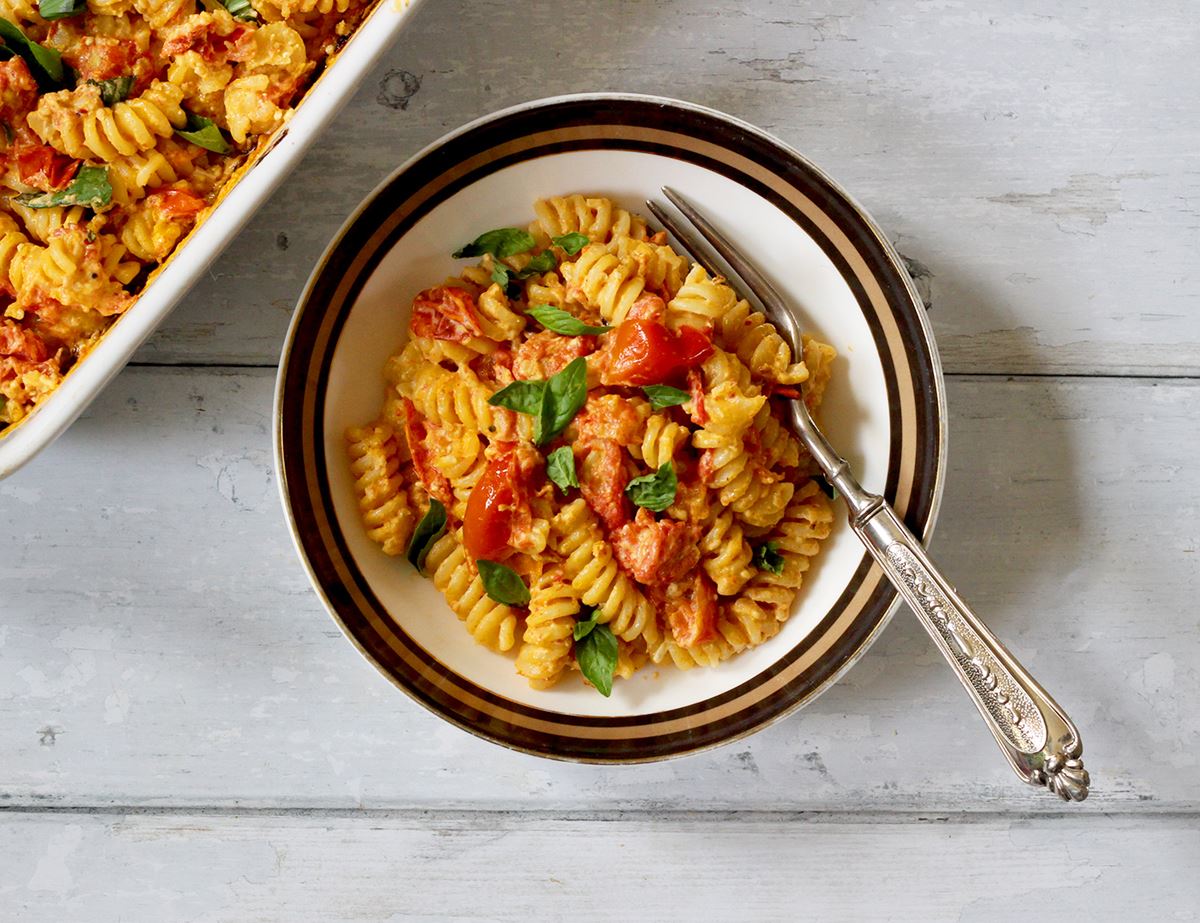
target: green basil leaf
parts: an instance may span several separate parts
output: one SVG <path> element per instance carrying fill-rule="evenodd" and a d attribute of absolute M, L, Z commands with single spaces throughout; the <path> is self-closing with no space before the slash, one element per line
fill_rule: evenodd
<path fill-rule="evenodd" d="M 601 694 L 607 697 L 611 695 L 613 678 L 618 659 L 618 644 L 615 636 L 607 624 L 598 624 L 575 644 L 576 659 L 583 674 Z"/>
<path fill-rule="evenodd" d="M 665 510 L 674 502 L 677 488 L 677 478 L 671 462 L 665 462 L 655 473 L 632 479 L 626 487 L 626 493 L 635 505 L 657 512 Z"/>
<path fill-rule="evenodd" d="M 505 605 L 516 606 L 526 606 L 530 600 L 530 593 L 522 578 L 514 571 L 505 565 L 483 559 L 476 562 L 486 594 L 494 601 Z"/>
<path fill-rule="evenodd" d="M 537 273 L 545 273 L 554 270 L 557 266 L 557 260 L 552 251 L 548 249 L 532 257 L 521 273 L 522 279 Z"/>
<path fill-rule="evenodd" d="M 586 637 L 598 624 L 599 610 L 592 607 L 582 606 L 580 611 L 576 616 L 576 621 L 573 627 L 573 637 L 575 641 L 579 641 Z"/>
<path fill-rule="evenodd" d="M 547 455 L 546 468 L 548 478 L 561 489 L 564 494 L 571 487 L 579 487 L 575 466 L 573 451 L 570 446 L 562 446 Z"/>
<path fill-rule="evenodd" d="M 546 381 L 539 415 L 536 422 L 534 440 L 537 445 L 544 445 L 562 432 L 587 401 L 587 365 L 585 357 L 578 357 L 570 362 L 564 369 Z"/>
<path fill-rule="evenodd" d="M 474 257 L 489 254 L 499 259 L 526 252 L 533 248 L 536 242 L 528 232 L 515 228 L 499 228 L 482 233 L 472 242 L 453 252 L 452 257 L 456 259 Z"/>
<path fill-rule="evenodd" d="M 836 500 L 838 496 L 837 488 L 827 480 L 823 474 L 819 473 L 812 478 L 821 491 L 831 500 Z"/>
<path fill-rule="evenodd" d="M 4 18 L 0 18 L 0 36 L 13 53 L 24 58 L 32 73 L 41 88 L 46 91 L 60 89 L 64 83 L 66 71 L 58 51 L 48 48 L 28 39 L 16 25 Z"/>
<path fill-rule="evenodd" d="M 87 79 L 87 83 L 95 86 L 99 89 L 100 97 L 104 105 L 110 107 L 127 99 L 134 83 L 134 77 L 130 75 L 103 80 Z"/>
<path fill-rule="evenodd" d="M 552 244 L 561 248 L 569 255 L 575 255 L 585 246 L 591 241 L 588 236 L 578 232 L 571 232 L 564 235 L 552 238 Z"/>
<path fill-rule="evenodd" d="M 778 551 L 776 543 L 772 541 L 768 541 L 754 548 L 752 563 L 757 569 L 768 571 L 776 575 L 782 574 L 785 562 L 784 558 Z"/>
<path fill-rule="evenodd" d="M 592 326 L 584 323 L 563 309 L 549 305 L 536 305 L 530 307 L 526 313 L 533 317 L 544 327 L 552 332 L 567 336 L 597 335 L 610 331 L 613 327 L 607 326 Z"/>
<path fill-rule="evenodd" d="M 511 271 L 509 267 L 497 261 L 493 265 L 491 276 L 492 281 L 507 290 L 510 283 Z"/>
<path fill-rule="evenodd" d="M 27 193 L 14 197 L 14 201 L 24 206 L 37 209 L 50 207 L 79 205 L 95 209 L 110 205 L 112 197 L 112 187 L 108 179 L 107 168 L 96 166 L 81 166 L 71 183 L 62 190 L 46 193 Z"/>
<path fill-rule="evenodd" d="M 447 520 L 446 508 L 437 498 L 430 497 L 428 509 L 415 529 L 407 550 L 407 559 L 419 572 L 423 572 L 425 560 L 430 549 L 445 531 Z"/>
<path fill-rule="evenodd" d="M 502 407 L 528 415 L 540 415 L 547 382 L 539 380 L 516 380 L 493 394 L 488 400 L 489 404 Z"/>
<path fill-rule="evenodd" d="M 39 13 L 44 20 L 55 20 L 74 16 L 86 12 L 87 8 L 86 0 L 39 0 L 38 7 Z"/>
<path fill-rule="evenodd" d="M 176 130 L 176 134 L 188 141 L 207 150 L 220 154 L 228 153 L 230 146 L 218 126 L 211 119 L 188 112 L 185 128 Z"/>
<path fill-rule="evenodd" d="M 229 13 L 236 19 L 244 21 L 257 21 L 259 17 L 257 12 L 251 4 L 249 0 L 221 0 L 222 4 Z"/>
<path fill-rule="evenodd" d="M 667 407 L 681 405 L 691 400 L 691 394 L 686 391 L 666 385 L 644 385 L 643 390 L 649 399 L 653 410 L 658 411 Z"/>

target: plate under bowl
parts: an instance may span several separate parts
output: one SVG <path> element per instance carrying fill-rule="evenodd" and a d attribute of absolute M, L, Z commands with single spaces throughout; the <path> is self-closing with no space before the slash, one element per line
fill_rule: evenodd
<path fill-rule="evenodd" d="M 276 396 L 276 459 L 283 502 L 296 545 L 318 592 L 349 638 L 395 684 L 442 717 L 489 740 L 539 755 L 597 762 L 631 762 L 664 758 L 716 745 L 750 733 L 817 696 L 868 647 L 894 607 L 896 596 L 841 517 L 810 573 L 791 617 L 778 636 L 714 669 L 646 668 L 604 698 L 575 680 L 546 691 L 530 690 L 507 658 L 474 645 L 435 589 L 403 560 L 384 556 L 362 530 L 345 456 L 344 429 L 376 418 L 381 404 L 383 361 L 403 343 L 412 295 L 456 271 L 449 253 L 484 229 L 529 222 L 534 199 L 577 191 L 606 195 L 633 211 L 666 184 L 683 192 L 749 253 L 797 307 L 804 328 L 838 348 L 839 356 L 823 410 L 824 427 L 868 488 L 885 493 L 918 536 L 928 536 L 936 513 L 944 461 L 944 394 L 939 362 L 925 313 L 898 256 L 868 216 L 826 175 L 779 141 L 729 116 L 685 103 L 642 96 L 585 95 L 536 101 L 474 122 L 427 148 L 393 174 L 363 204 L 331 243 L 302 296 L 283 352 Z"/>

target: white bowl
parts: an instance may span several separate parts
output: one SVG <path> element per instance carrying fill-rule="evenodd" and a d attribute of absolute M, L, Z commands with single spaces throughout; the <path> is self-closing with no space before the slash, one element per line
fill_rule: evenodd
<path fill-rule="evenodd" d="M 780 635 L 712 669 L 646 668 L 604 698 L 579 682 L 564 682 L 549 691 L 531 690 L 508 658 L 475 645 L 434 587 L 403 560 L 385 556 L 363 531 L 345 455 L 344 430 L 378 417 L 383 395 L 381 368 L 405 338 L 411 296 L 461 267 L 450 252 L 486 228 L 529 223 L 534 199 L 576 191 L 605 195 L 638 212 L 668 184 L 699 206 L 766 271 L 796 307 L 805 329 L 837 348 L 840 357 L 822 410 L 827 432 L 870 489 L 886 493 L 920 536 L 930 531 L 940 490 L 943 455 L 942 378 L 923 309 L 895 253 L 873 224 L 827 177 L 781 143 L 725 115 L 682 103 L 635 96 L 581 96 L 533 102 L 466 126 L 419 154 L 378 188 L 338 234 L 308 284 L 283 351 L 277 396 L 277 466 L 293 536 L 318 591 L 349 636 L 387 676 L 443 717 L 496 742 L 546 755 L 597 761 L 654 759 L 719 743 L 753 730 L 817 694 L 863 651 L 891 611 L 894 595 L 840 515 Z"/>

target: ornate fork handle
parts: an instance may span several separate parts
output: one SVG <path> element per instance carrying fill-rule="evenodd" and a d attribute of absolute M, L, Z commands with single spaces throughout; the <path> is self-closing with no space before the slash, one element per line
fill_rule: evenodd
<path fill-rule="evenodd" d="M 882 497 L 863 493 L 864 505 L 851 513 L 851 525 L 925 627 L 972 698 L 1014 770 L 1026 783 L 1045 786 L 1066 801 L 1082 801 L 1088 796 L 1090 778 L 1082 763 L 1082 743 L 1077 729 L 1065 713 L 961 599 L 929 559 L 921 545 Z"/>
<path fill-rule="evenodd" d="M 1079 733 L 1065 713 L 976 616 L 929 559 L 918 539 L 912 534 L 882 497 L 865 491 L 812 419 L 803 400 L 792 400 L 791 407 L 794 428 L 831 483 L 841 492 L 850 510 L 851 526 L 921 621 L 972 698 L 1014 770 L 1026 783 L 1046 787 L 1065 800 L 1082 801 L 1088 796 L 1090 778 L 1082 763 L 1082 745 Z M 698 236 L 652 199 L 646 204 L 667 229 L 713 271 L 724 262 L 743 290 L 750 292 L 788 340 L 794 356 L 803 354 L 800 326 L 789 305 L 771 283 L 706 217 L 670 188 L 662 192 L 697 232 Z"/>

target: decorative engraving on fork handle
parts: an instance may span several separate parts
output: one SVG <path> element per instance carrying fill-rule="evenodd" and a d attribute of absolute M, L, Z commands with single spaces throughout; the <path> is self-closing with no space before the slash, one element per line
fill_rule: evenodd
<path fill-rule="evenodd" d="M 916 602 L 946 643 L 950 653 L 967 679 L 997 728 L 1014 748 L 1025 754 L 1037 753 L 1045 746 L 1047 734 L 1045 721 L 1030 697 L 987 649 L 979 637 L 904 544 L 897 542 L 890 545 L 885 552 L 897 575 L 910 591 L 910 602 Z"/>

